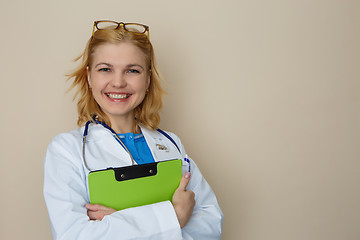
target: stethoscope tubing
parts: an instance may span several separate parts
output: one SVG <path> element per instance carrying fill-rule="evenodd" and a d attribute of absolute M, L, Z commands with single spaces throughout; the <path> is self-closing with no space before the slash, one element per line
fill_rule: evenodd
<path fill-rule="evenodd" d="M 92 123 L 100 124 L 110 131 L 111 132 L 113 136 L 117 141 L 125 150 L 129 155 L 131 159 L 132 163 L 132 165 L 135 165 L 135 162 L 132 155 L 126 146 L 122 141 L 120 138 L 113 129 L 106 124 L 97 120 L 94 119 L 93 121 L 88 121 L 85 125 L 83 137 L 83 150 L 82 152 L 84 165 L 87 169 L 87 170 L 91 171 L 86 162 L 85 153 L 86 138 L 88 133 L 89 125 Z"/>
<path fill-rule="evenodd" d="M 129 155 L 131 159 L 132 163 L 132 165 L 136 165 L 132 155 L 129 150 L 117 134 L 113 129 L 103 122 L 96 120 L 96 116 L 94 116 L 92 121 L 90 121 L 86 122 L 84 129 L 83 138 L 83 149 L 82 153 L 83 161 L 84 165 L 88 171 L 91 171 L 87 164 L 85 156 L 86 138 L 88 134 L 89 129 L 89 125 L 92 123 L 99 124 L 101 125 L 110 131 L 113 136 L 117 141 L 125 150 Z M 178 146 L 174 140 L 164 131 L 160 129 L 157 129 L 157 131 L 164 135 L 167 138 L 174 144 L 180 153 L 181 154 L 180 148 Z M 183 160 L 187 162 L 189 166 L 189 173 L 190 171 L 190 161 L 187 157 L 187 154 L 186 156 Z"/>

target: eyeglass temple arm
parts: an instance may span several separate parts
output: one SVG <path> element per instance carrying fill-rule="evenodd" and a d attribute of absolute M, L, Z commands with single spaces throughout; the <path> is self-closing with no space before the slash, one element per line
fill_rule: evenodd
<path fill-rule="evenodd" d="M 95 30 L 96 26 L 96 22 L 94 22 L 92 35 L 93 37 Z"/>

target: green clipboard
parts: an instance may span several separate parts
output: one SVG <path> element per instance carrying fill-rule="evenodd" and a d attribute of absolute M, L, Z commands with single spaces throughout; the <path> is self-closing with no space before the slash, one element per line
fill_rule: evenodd
<path fill-rule="evenodd" d="M 179 185 L 182 175 L 182 159 L 176 159 L 174 160 L 170 160 L 152 163 L 116 168 L 110 168 L 102 170 L 91 171 L 88 176 L 90 203 L 94 204 L 98 204 L 118 210 L 150 204 L 168 200 L 172 201 L 172 196 Z"/>

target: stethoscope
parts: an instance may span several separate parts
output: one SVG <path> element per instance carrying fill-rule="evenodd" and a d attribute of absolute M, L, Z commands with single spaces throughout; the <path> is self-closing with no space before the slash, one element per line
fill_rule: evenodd
<path fill-rule="evenodd" d="M 90 171 L 91 171 L 86 162 L 85 153 L 86 138 L 88 134 L 89 125 L 92 123 L 100 124 L 101 125 L 110 131 L 113 136 L 117 141 L 125 150 L 129 155 L 131 159 L 132 163 L 132 165 L 135 165 L 135 162 L 132 156 L 132 155 L 126 146 L 122 141 L 115 131 L 113 129 L 103 122 L 97 120 L 96 117 L 97 116 L 94 116 L 92 121 L 88 121 L 85 125 L 83 136 L 83 152 L 82 150 L 83 161 L 86 168 Z"/>
<path fill-rule="evenodd" d="M 114 130 L 105 123 L 97 120 L 96 116 L 94 116 L 92 120 L 87 122 L 86 123 L 84 128 L 82 153 L 84 165 L 88 171 L 91 171 L 86 162 L 85 154 L 86 138 L 88 134 L 89 126 L 92 123 L 99 124 L 109 130 L 115 139 L 125 150 L 129 155 L 131 159 L 132 165 L 135 165 L 135 161 L 132 156 L 132 155 L 129 150 Z M 181 153 L 180 149 L 176 143 L 167 133 L 160 129 L 157 129 L 157 131 L 164 135 L 167 138 L 174 144 L 180 153 L 181 155 Z M 188 170 L 190 173 L 190 161 L 186 156 L 183 160 L 187 162 L 189 166 Z"/>

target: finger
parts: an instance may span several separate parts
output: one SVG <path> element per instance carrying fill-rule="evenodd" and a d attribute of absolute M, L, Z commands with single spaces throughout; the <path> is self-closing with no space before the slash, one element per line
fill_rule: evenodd
<path fill-rule="evenodd" d="M 183 176 L 181 180 L 179 185 L 179 189 L 180 189 L 185 191 L 188 184 L 190 180 L 191 176 L 190 172 L 186 172 Z"/>
<path fill-rule="evenodd" d="M 94 204 L 85 204 L 85 207 L 89 210 L 93 211 L 97 209 L 96 208 Z"/>
<path fill-rule="evenodd" d="M 91 220 L 98 220 L 104 212 L 104 210 L 98 210 L 100 209 L 92 210 L 88 209 L 87 211 L 87 215 L 89 216 Z M 100 204 L 99 206 L 101 206 Z M 96 205 L 95 207 L 97 207 Z"/>
<path fill-rule="evenodd" d="M 89 211 L 88 209 L 87 214 L 90 220 L 96 220 L 95 214 L 96 213 L 90 210 Z"/>
<path fill-rule="evenodd" d="M 85 207 L 90 210 L 93 211 L 98 211 L 104 209 L 105 207 L 99 204 L 86 204 Z"/>

